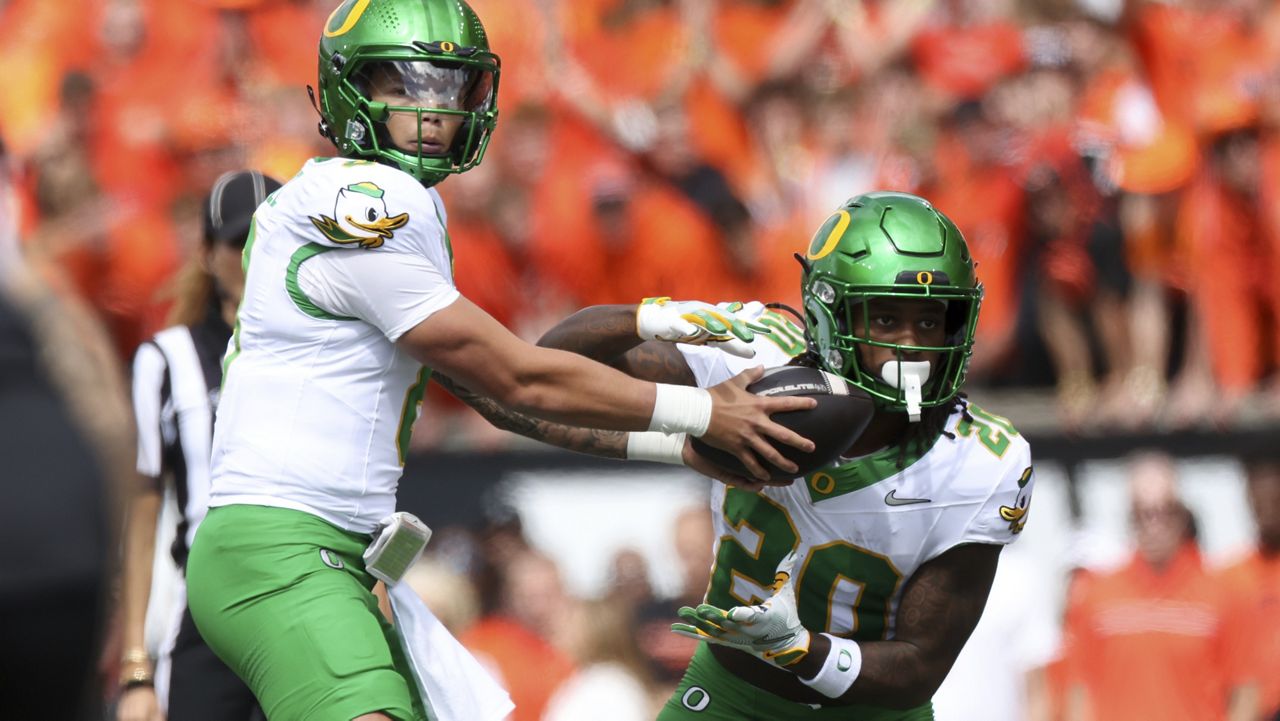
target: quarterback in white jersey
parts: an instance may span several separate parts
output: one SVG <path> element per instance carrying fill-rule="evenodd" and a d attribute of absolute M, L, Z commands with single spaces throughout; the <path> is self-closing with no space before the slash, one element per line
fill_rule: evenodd
<path fill-rule="evenodd" d="M 330 158 L 310 160 L 297 176 L 259 208 L 246 252 L 246 287 L 229 353 L 213 452 L 214 485 L 209 505 L 252 504 L 284 507 L 312 513 L 344 529 L 368 533 L 395 510 L 395 495 L 410 431 L 429 374 L 423 365 L 394 344 L 412 327 L 460 298 L 453 283 L 444 209 L 437 192 L 396 169 L 367 161 Z"/>
<path fill-rule="evenodd" d="M 334 9 L 320 39 L 317 105 L 323 132 L 343 157 L 314 160 L 257 209 L 243 256 L 246 285 L 223 368 L 223 390 L 215 427 L 209 512 L 193 540 L 187 570 L 191 616 L 210 647 L 250 686 L 270 718 L 486 720 L 504 717 L 510 705 L 481 680 L 458 680 L 471 666 L 442 661 L 451 647 L 412 648 L 398 635 L 435 626 L 401 620 L 395 574 L 367 566 L 364 552 L 381 528 L 418 528 L 418 550 L 425 532 L 394 512 L 396 488 L 430 369 L 438 369 L 506 407 L 575 426 L 689 432 L 738 455 L 758 477 L 768 477 L 752 453 L 787 466 L 770 439 L 808 450 L 813 444 L 770 420 L 770 413 L 812 407 L 810 399 L 762 399 L 744 391 L 759 369 L 707 390 L 641 381 L 580 356 L 526 344 L 456 291 L 444 208 L 432 185 L 479 164 L 496 121 L 499 62 L 474 11 L 462 0 L 345 0 Z M 387 584 L 398 625 L 392 629 L 378 611 L 372 570 Z M 393 545 L 388 530 L 370 552 L 411 559 L 403 534 Z M 688 337 L 710 339 L 716 334 L 697 326 Z"/>
<path fill-rule="evenodd" d="M 871 193 L 848 200 L 816 233 L 803 262 L 804 328 L 779 313 L 751 304 L 737 316 L 773 331 L 752 341 L 753 363 L 814 365 L 841 376 L 876 399 L 876 414 L 864 434 L 831 466 L 758 494 L 715 483 L 711 506 L 718 538 L 705 604 L 682 610 L 673 631 L 705 641 L 658 720 L 850 719 L 921 721 L 933 718 L 930 701 L 981 616 L 1002 546 L 1015 540 L 1025 525 L 1034 483 L 1028 444 L 1007 421 L 967 402 L 960 393 L 982 295 L 964 239 L 951 221 L 919 197 L 895 193 Z M 636 342 L 635 307 L 602 306 L 581 311 L 549 332 L 540 343 L 586 353 L 639 377 L 704 386 L 732 376 L 746 361 L 713 348 Z M 660 447 L 658 440 L 632 433 L 628 446 Z M 680 462 L 673 453 L 654 459 Z"/>

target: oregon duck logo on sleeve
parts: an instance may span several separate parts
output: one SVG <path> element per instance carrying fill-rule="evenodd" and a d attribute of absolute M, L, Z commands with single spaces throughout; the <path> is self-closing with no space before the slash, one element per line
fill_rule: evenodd
<path fill-rule="evenodd" d="M 1017 483 L 1020 490 L 1013 506 L 1001 506 L 999 510 L 1000 515 L 1003 520 L 1009 522 L 1009 528 L 1012 533 L 1019 534 L 1025 527 L 1030 498 L 1030 494 L 1021 493 L 1032 477 L 1033 468 L 1029 466 L 1023 472 Z"/>
<path fill-rule="evenodd" d="M 366 181 L 349 185 L 339 190 L 335 204 L 333 217 L 323 215 L 319 217 L 309 216 L 313 224 L 332 242 L 342 245 L 358 244 L 360 248 L 373 249 L 382 246 L 385 240 L 392 238 L 395 230 L 404 226 L 409 220 L 409 214 L 403 213 L 392 216 L 388 212 L 384 198 L 385 191 L 372 182 Z"/>

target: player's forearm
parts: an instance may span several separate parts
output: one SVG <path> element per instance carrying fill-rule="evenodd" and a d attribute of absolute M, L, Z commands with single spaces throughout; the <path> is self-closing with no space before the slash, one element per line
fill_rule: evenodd
<path fill-rule="evenodd" d="M 940 686 L 980 618 L 994 578 L 1001 546 L 975 543 L 957 546 L 923 565 L 907 584 L 898 607 L 895 640 L 857 642 L 862 663 L 851 686 L 839 698 L 838 703 L 870 704 L 895 708 L 911 708 L 927 702 Z M 831 642 L 827 636 L 816 634 L 812 637 L 809 655 L 800 661 L 795 671 L 802 679 L 812 678 L 827 660 Z"/>
<path fill-rule="evenodd" d="M 648 431 L 655 410 L 656 388 L 654 384 L 634 379 L 618 371 L 575 354 L 547 348 L 531 348 L 513 372 L 514 385 L 493 398 L 515 410 L 547 420 L 577 426 L 626 431 Z"/>
<path fill-rule="evenodd" d="M 124 549 L 123 576 L 121 586 L 122 646 L 126 655 L 144 649 L 145 637 L 145 618 L 152 579 L 152 563 L 154 554 L 156 523 L 162 498 L 159 492 L 150 487 L 138 491 L 130 502 Z"/>
<path fill-rule="evenodd" d="M 635 305 L 600 305 L 583 309 L 563 320 L 541 337 L 537 344 L 543 347 L 561 349 L 610 364 L 643 342 L 637 333 Z"/>
<path fill-rule="evenodd" d="M 451 393 L 474 409 L 495 427 L 544 443 L 569 450 L 599 457 L 621 459 L 626 458 L 628 432 L 612 431 L 569 426 L 532 417 L 507 408 L 489 398 L 479 395 L 460 385 L 447 376 L 437 374 L 433 378 Z"/>
<path fill-rule="evenodd" d="M 940 686 L 949 669 L 950 663 L 939 663 L 938 656 L 919 646 L 899 641 L 859 642 L 862 658 L 862 667 L 851 688 L 835 702 L 843 704 L 863 704 L 900 709 L 913 708 L 929 701 Z M 811 640 L 810 653 L 795 666 L 794 672 L 802 678 L 811 678 L 817 674 L 830 649 L 830 640 L 825 636 L 816 633 Z"/>

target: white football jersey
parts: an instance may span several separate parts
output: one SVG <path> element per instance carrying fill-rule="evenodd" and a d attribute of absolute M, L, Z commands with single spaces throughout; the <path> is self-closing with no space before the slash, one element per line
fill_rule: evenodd
<path fill-rule="evenodd" d="M 809 474 L 786 487 L 770 487 L 755 495 L 715 482 L 710 503 L 718 542 L 706 602 L 724 608 L 762 602 L 780 562 L 793 550 L 798 554 L 793 568 L 800 620 L 811 630 L 863 640 L 892 639 L 895 614 L 906 580 L 924 563 L 963 543 L 1007 544 L 1015 540 L 1024 526 L 1033 485 L 1029 446 L 1007 421 L 969 404 L 970 422 L 956 411 L 945 424 L 954 439 L 941 435 L 920 453 L 909 454 L 899 469 L 900 448 L 892 447 Z M 756 359 L 742 359 L 711 348 L 680 346 L 701 387 L 712 386 L 753 365 L 782 366 L 793 356 L 767 336 L 755 339 Z M 780 316 L 793 336 L 802 332 Z"/>
<path fill-rule="evenodd" d="M 311 513 L 350 531 L 368 532 L 395 509 L 395 496 L 413 423 L 417 417 L 429 371 L 397 347 L 395 341 L 409 329 L 456 299 L 443 207 L 438 194 L 397 169 L 364 161 L 330 158 L 310 160 L 300 172 L 258 208 L 244 255 L 247 285 L 224 363 L 224 384 L 215 428 L 210 505 L 251 504 L 290 508 Z"/>

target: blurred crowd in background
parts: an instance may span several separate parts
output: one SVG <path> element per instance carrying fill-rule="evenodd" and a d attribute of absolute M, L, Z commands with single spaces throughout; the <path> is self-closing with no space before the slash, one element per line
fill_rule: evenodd
<path fill-rule="evenodd" d="M 444 182 L 460 289 L 503 322 L 531 339 L 576 307 L 659 296 L 798 301 L 798 267 L 791 256 L 843 199 L 874 188 L 910 191 L 931 199 L 962 227 L 987 290 L 969 379 L 978 385 L 1057 388 L 1059 420 L 1071 431 L 1235 423 L 1280 409 L 1280 283 L 1280 2 L 1257 0 L 474 0 L 502 65 L 499 124 L 487 158 L 478 169 Z M 0 121 L 20 197 L 21 237 L 32 262 L 99 311 L 123 359 L 165 320 L 168 283 L 198 234 L 197 200 L 223 170 L 251 167 L 287 180 L 308 157 L 333 153 L 318 134 L 305 86 L 315 82 L 317 37 L 332 0 L 4 0 L 0 5 L 8 99 Z M 510 442 L 435 390 L 431 417 L 453 412 L 457 420 L 419 428 L 415 444 L 490 447 Z"/>

